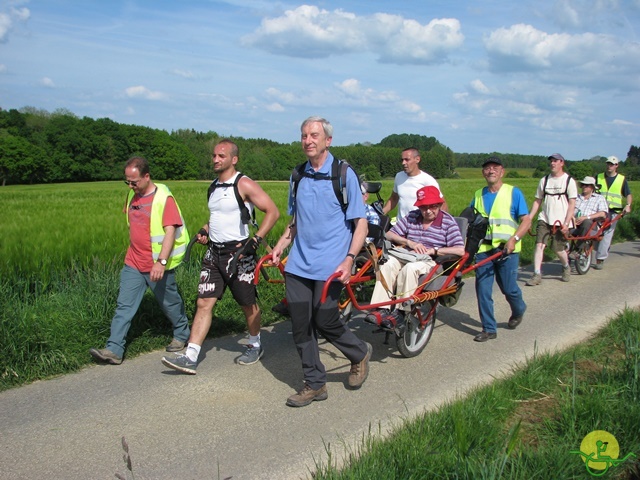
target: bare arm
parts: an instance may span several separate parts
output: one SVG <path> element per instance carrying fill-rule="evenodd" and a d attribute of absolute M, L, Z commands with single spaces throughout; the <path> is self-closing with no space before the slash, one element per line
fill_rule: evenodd
<path fill-rule="evenodd" d="M 385 203 L 383 207 L 383 213 L 386 214 L 388 213 L 396 207 L 398 202 L 399 198 L 398 194 L 396 192 L 392 192 L 389 198 Z"/>
<path fill-rule="evenodd" d="M 633 199 L 631 194 L 630 194 L 626 196 L 626 204 L 623 210 L 626 213 L 631 213 L 631 208 Z"/>
<path fill-rule="evenodd" d="M 532 220 L 530 215 L 522 215 L 520 218 L 520 224 L 516 230 L 514 234 L 507 242 L 505 246 L 507 253 L 511 253 L 515 250 L 516 242 L 517 244 L 516 235 L 520 240 L 527 234 L 531 226 Z"/>
<path fill-rule="evenodd" d="M 242 177 L 238 186 L 240 193 L 244 200 L 251 202 L 256 208 L 265 213 L 263 220 L 256 233 L 259 237 L 264 238 L 276 223 L 280 215 L 278 209 L 273 201 L 260 186 L 258 183 L 246 177 Z"/>
<path fill-rule="evenodd" d="M 364 243 L 368 229 L 368 223 L 366 218 L 358 218 L 353 220 L 355 227 L 348 253 L 354 256 L 359 253 Z M 353 267 L 354 258 L 348 255 L 338 266 L 334 272 L 342 271 L 342 274 L 339 280 L 343 283 L 347 283 L 351 275 L 352 265 Z"/>
<path fill-rule="evenodd" d="M 172 225 L 164 227 L 165 234 L 159 256 L 160 259 L 168 259 L 174 247 L 176 227 Z M 150 273 L 150 277 L 151 281 L 156 282 L 163 278 L 166 267 L 160 264 L 157 260 L 154 264 Z"/>
<path fill-rule="evenodd" d="M 279 264 L 283 253 L 286 248 L 292 243 L 295 236 L 295 227 L 292 227 L 291 222 L 285 229 L 282 235 L 276 244 L 273 248 L 271 253 L 272 257 L 272 261 L 275 265 Z"/>

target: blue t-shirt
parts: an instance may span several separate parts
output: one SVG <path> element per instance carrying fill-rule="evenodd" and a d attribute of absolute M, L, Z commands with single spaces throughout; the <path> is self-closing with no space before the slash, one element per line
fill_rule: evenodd
<path fill-rule="evenodd" d="M 524 215 L 528 215 L 529 212 L 527 203 L 523 193 L 519 188 L 513 186 L 511 208 L 511 216 L 516 222 Z M 485 186 L 482 190 L 482 196 L 485 209 L 488 215 L 490 213 L 498 192 L 493 193 L 489 191 L 488 187 Z M 475 206 L 475 196 L 470 205 L 473 207 Z"/>
<path fill-rule="evenodd" d="M 302 177 L 299 182 L 294 207 L 292 193 L 293 185 L 290 180 L 289 205 L 289 214 L 293 215 L 295 209 L 295 220 L 296 234 L 285 267 L 285 271 L 307 279 L 325 281 L 346 257 L 352 240 L 353 220 L 367 217 L 358 179 L 352 168 L 347 170 L 347 183 L 348 205 L 345 213 L 336 197 L 331 179 L 331 167 L 334 159 L 330 152 L 323 166 L 315 173 L 308 161 L 304 171 L 313 174 L 315 178 Z"/>

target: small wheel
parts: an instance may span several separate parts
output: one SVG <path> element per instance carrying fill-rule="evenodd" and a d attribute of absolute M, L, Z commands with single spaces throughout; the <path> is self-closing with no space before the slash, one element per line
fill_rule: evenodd
<path fill-rule="evenodd" d="M 591 241 L 585 241 L 582 247 L 577 251 L 578 255 L 575 262 L 576 271 L 581 275 L 588 273 L 591 263 Z"/>
<path fill-rule="evenodd" d="M 353 306 L 352 302 L 348 302 L 346 306 L 340 311 L 340 320 L 341 320 L 346 324 L 351 318 L 353 310 Z"/>
<path fill-rule="evenodd" d="M 436 318 L 436 312 L 434 311 L 430 321 L 423 329 L 420 329 L 419 321 L 417 317 L 413 315 L 405 315 L 405 323 L 396 334 L 396 344 L 399 351 L 404 357 L 410 358 L 419 355 L 426 346 L 429 341 L 432 334 Z M 438 301 L 430 301 L 424 303 L 419 307 L 422 315 L 427 315 L 432 308 L 435 310 Z"/>

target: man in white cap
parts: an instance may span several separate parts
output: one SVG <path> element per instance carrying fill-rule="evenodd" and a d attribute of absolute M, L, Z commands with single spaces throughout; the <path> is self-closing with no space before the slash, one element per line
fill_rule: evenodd
<path fill-rule="evenodd" d="M 609 214 L 614 217 L 621 212 L 627 213 L 631 213 L 632 197 L 631 192 L 626 178 L 622 175 L 617 173 L 619 163 L 619 159 L 615 156 L 608 156 L 606 163 L 606 171 L 597 175 L 596 179 L 600 186 L 600 190 L 608 204 L 609 210 Z M 603 239 L 599 243 L 596 254 L 596 264 L 592 267 L 597 270 L 602 270 L 604 261 L 608 256 L 609 249 L 613 238 L 617 222 L 614 222 L 611 226 L 605 233 Z"/>
<path fill-rule="evenodd" d="M 579 182 L 582 193 L 577 196 L 574 220 L 576 228 L 572 233 L 573 236 L 578 237 L 586 236 L 589 232 L 594 233 L 591 229 L 594 221 L 601 221 L 605 219 L 608 212 L 607 202 L 603 196 L 595 192 L 596 188 L 596 181 L 594 177 L 587 176 Z"/>

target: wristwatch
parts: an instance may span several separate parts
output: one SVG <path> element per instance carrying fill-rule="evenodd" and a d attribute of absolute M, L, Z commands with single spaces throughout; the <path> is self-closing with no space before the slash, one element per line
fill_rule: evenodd
<path fill-rule="evenodd" d="M 434 251 L 434 255 L 437 256 L 438 256 L 438 252 L 439 248 L 437 247 L 433 247 Z"/>
<path fill-rule="evenodd" d="M 517 242 L 521 240 L 521 239 L 518 235 L 514 234 L 514 238 L 516 241 Z"/>
<path fill-rule="evenodd" d="M 166 266 L 168 262 L 167 259 L 159 259 L 159 263 L 163 266 Z"/>

